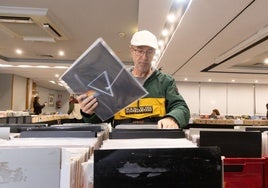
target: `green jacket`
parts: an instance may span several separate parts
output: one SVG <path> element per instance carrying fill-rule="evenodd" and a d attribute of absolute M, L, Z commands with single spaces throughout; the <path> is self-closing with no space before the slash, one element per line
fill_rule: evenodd
<path fill-rule="evenodd" d="M 178 91 L 175 80 L 172 77 L 157 70 L 155 70 L 147 79 L 142 86 L 146 89 L 148 93 L 149 94 L 144 97 L 147 98 L 165 98 L 166 100 L 166 105 L 165 103 L 166 111 L 166 116 L 170 116 L 174 118 L 177 121 L 181 128 L 185 127 L 188 124 L 190 116 L 190 112 L 188 107 L 185 101 Z M 102 123 L 102 122 L 95 114 L 91 115 L 86 114 L 82 112 L 81 111 L 84 121 L 88 123 Z M 105 122 L 113 122 L 113 118 L 110 119 Z"/>

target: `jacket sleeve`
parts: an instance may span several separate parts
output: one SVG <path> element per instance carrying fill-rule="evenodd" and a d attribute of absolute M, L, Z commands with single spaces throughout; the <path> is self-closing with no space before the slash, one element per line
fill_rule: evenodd
<path fill-rule="evenodd" d="M 175 80 L 172 78 L 170 78 L 168 82 L 167 84 L 166 82 L 166 110 L 167 112 L 166 116 L 170 116 L 174 118 L 178 123 L 181 129 L 182 128 L 186 126 L 187 126 L 190 118 L 190 111 L 183 97 L 178 91 Z"/>
<path fill-rule="evenodd" d="M 95 113 L 91 115 L 85 113 L 80 110 L 80 112 L 82 116 L 85 123 L 99 124 L 100 123 L 111 123 L 113 121 L 113 117 L 103 122 Z"/>

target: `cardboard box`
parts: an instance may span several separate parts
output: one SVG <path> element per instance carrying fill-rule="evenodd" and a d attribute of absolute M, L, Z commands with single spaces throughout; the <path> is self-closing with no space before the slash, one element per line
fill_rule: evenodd
<path fill-rule="evenodd" d="M 252 125 L 250 126 L 254 125 L 254 124 L 253 120 L 243 120 L 243 125 Z"/>
<path fill-rule="evenodd" d="M 229 125 L 234 125 L 234 120 L 232 119 L 226 119 L 226 122 L 225 123 Z"/>
<path fill-rule="evenodd" d="M 193 122 L 195 124 L 206 124 L 207 120 L 205 119 L 194 119 Z"/>
<path fill-rule="evenodd" d="M 218 120 L 214 119 L 207 119 L 206 122 L 208 124 L 216 124 L 216 121 Z"/>
<path fill-rule="evenodd" d="M 253 124 L 255 125 L 259 125 L 266 126 L 268 125 L 268 120 L 253 120 Z"/>
<path fill-rule="evenodd" d="M 216 119 L 215 123 L 218 124 L 226 124 L 226 120 L 222 119 Z"/>

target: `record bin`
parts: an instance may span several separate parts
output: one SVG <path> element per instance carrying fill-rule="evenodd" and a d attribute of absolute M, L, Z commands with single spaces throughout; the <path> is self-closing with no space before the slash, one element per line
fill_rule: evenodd
<path fill-rule="evenodd" d="M 264 179 L 265 177 L 264 182 L 264 188 L 268 188 L 268 156 L 263 157 L 265 158 L 265 162 L 264 173 Z"/>
<path fill-rule="evenodd" d="M 264 173 L 268 171 L 267 163 L 267 159 L 263 157 L 261 158 L 224 158 L 224 187 L 227 188 L 266 188 L 265 184 L 266 180 L 267 172 L 266 174 Z"/>
<path fill-rule="evenodd" d="M 94 188 L 161 188 L 165 187 L 170 188 L 198 188 L 202 187 L 209 188 L 222 188 L 223 178 L 222 160 L 220 150 L 218 147 L 203 147 L 201 148 L 155 148 L 121 149 L 102 149 L 94 151 Z"/>

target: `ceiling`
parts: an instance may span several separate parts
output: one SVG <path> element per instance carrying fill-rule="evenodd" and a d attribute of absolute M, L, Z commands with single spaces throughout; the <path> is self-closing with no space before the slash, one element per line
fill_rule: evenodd
<path fill-rule="evenodd" d="M 138 30 L 147 29 L 154 33 L 159 37 L 166 21 L 166 17 L 172 4 L 172 0 L 91 0 L 45 0 L 0 0 L 0 16 L 18 16 L 31 17 L 34 23 L 0 23 L 0 64 L 19 65 L 46 65 L 50 67 L 61 66 L 69 67 L 97 38 L 102 37 L 126 65 L 131 65 L 131 59 L 129 53 L 129 42 L 133 33 Z M 268 66 L 263 63 L 264 59 L 268 57 L 268 18 L 268 0 L 238 0 L 234 1 L 210 0 L 193 0 L 175 30 L 159 61 L 158 67 L 161 67 L 162 71 L 171 74 L 178 81 L 201 82 L 214 82 L 229 83 L 233 80 L 237 83 L 251 83 L 268 84 Z M 0 73 L 14 74 L 31 79 L 39 85 L 51 89 L 64 90 L 64 88 L 48 82 L 52 80 L 57 81 L 55 74 L 62 75 L 66 69 L 54 68 L 40 68 L 0 67 Z M 56 31 L 57 36 L 53 37 L 44 29 L 48 28 L 39 24 L 48 22 L 48 26 Z M 16 48 L 21 48 L 23 52 L 20 56 L 14 52 Z M 59 50 L 63 50 L 66 54 L 62 56 L 57 55 Z"/>

